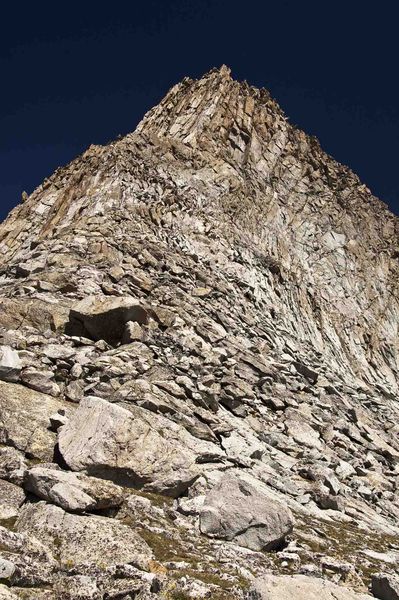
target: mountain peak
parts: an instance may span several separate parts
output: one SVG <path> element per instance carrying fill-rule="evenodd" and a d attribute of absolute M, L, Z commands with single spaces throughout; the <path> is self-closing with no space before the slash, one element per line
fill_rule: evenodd
<path fill-rule="evenodd" d="M 239 82 L 232 79 L 230 67 L 223 65 L 219 68 L 214 68 L 197 80 L 186 78 L 170 90 L 159 104 L 147 113 L 137 127 L 136 132 L 146 135 L 153 135 L 172 138 L 193 147 L 212 147 L 212 152 L 219 154 L 231 154 L 240 161 L 242 152 L 248 145 L 256 128 L 264 126 L 269 119 L 268 113 L 273 112 L 278 119 L 284 119 L 283 112 L 267 91 L 250 86 L 245 82 Z"/>
<path fill-rule="evenodd" d="M 143 119 L 136 131 L 107 145 L 93 147 L 43 182 L 0 226 L 0 492 L 6 500 L 0 508 L 4 523 L 13 522 L 13 532 L 1 526 L 0 536 L 6 551 L 2 567 L 12 599 L 25 589 L 35 597 L 46 582 L 45 598 L 72 597 L 213 598 L 240 600 L 254 596 L 276 600 L 283 596 L 367 598 L 323 581 L 350 572 L 344 584 L 367 589 L 371 572 L 394 574 L 398 534 L 399 312 L 398 221 L 348 169 L 327 156 L 316 141 L 290 125 L 268 92 L 234 81 L 224 65 L 198 80 L 184 79 Z M 320 578 L 286 575 L 301 571 L 305 565 Z"/>

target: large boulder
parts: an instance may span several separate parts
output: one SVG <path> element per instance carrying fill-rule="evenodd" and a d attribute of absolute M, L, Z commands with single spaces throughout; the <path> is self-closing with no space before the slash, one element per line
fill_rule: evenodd
<path fill-rule="evenodd" d="M 325 580 L 301 575 L 286 575 L 280 576 L 268 574 L 255 580 L 247 600 L 370 600 L 370 596 L 357 593 Z"/>
<path fill-rule="evenodd" d="M 68 511 L 78 512 L 103 509 L 119 506 L 123 500 L 123 495 L 119 487 L 108 481 L 87 476 L 83 474 L 64 471 L 58 468 L 37 465 L 29 469 L 25 475 L 24 482 L 24 488 L 41 498 L 57 505 Z"/>
<path fill-rule="evenodd" d="M 110 479 L 118 483 L 136 486 L 173 496 L 178 496 L 195 480 L 199 473 L 195 452 L 188 447 L 187 439 L 189 435 L 185 430 L 168 420 L 143 409 L 133 406 L 129 410 L 96 397 L 90 396 L 83 399 L 75 413 L 59 431 L 59 449 L 68 466 L 75 471 L 85 471 L 89 474 Z"/>
<path fill-rule="evenodd" d="M 381 600 L 399 600 L 399 576 L 390 574 L 379 573 L 372 576 L 371 591 L 375 597 Z"/>
<path fill-rule="evenodd" d="M 81 516 L 67 513 L 60 508 L 43 502 L 39 502 L 35 504 L 28 504 L 23 507 L 16 525 L 16 532 L 34 536 L 39 530 L 41 542 L 51 549 L 57 554 L 61 566 L 70 568 L 74 566 L 87 565 L 99 566 L 104 569 L 109 566 L 127 563 L 133 563 L 144 569 L 148 567 L 148 562 L 152 557 L 152 551 L 143 539 L 128 526 L 110 518 L 97 516 Z"/>
<path fill-rule="evenodd" d="M 227 472 L 206 496 L 204 503 L 200 511 L 200 530 L 209 536 L 228 540 L 253 550 L 271 550 L 279 547 L 293 528 L 293 517 L 288 507 L 277 499 L 264 485 L 238 474 Z"/>
<path fill-rule="evenodd" d="M 12 446 L 32 457 L 47 461 L 53 458 L 56 436 L 49 428 L 50 424 L 50 416 L 66 406 L 63 403 L 50 396 L 32 390 L 17 384 L 4 383 L 0 381 L 0 444 Z"/>
<path fill-rule="evenodd" d="M 124 335 L 127 323 L 134 322 L 141 324 L 147 323 L 149 318 L 147 310 L 142 306 L 135 299 L 127 297 L 117 297 L 99 298 L 95 296 L 88 296 L 71 308 L 69 322 L 66 329 L 67 333 L 74 335 L 82 335 L 87 337 L 96 341 L 102 339 L 113 345 L 120 343 Z"/>

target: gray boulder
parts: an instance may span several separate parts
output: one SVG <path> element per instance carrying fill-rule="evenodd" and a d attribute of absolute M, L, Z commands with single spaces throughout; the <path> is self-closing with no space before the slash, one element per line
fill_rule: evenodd
<path fill-rule="evenodd" d="M 286 575 L 280 576 L 268 574 L 260 578 L 256 579 L 248 596 L 248 600 L 370 600 L 370 595 L 359 594 L 325 580 L 301 575 Z"/>
<path fill-rule="evenodd" d="M 374 596 L 382 600 L 399 600 L 399 576 L 390 574 L 379 573 L 372 576 L 371 586 L 371 590 Z"/>
<path fill-rule="evenodd" d="M 227 472 L 206 496 L 204 503 L 200 511 L 200 531 L 209 536 L 228 540 L 253 550 L 271 550 L 279 547 L 293 528 L 293 518 L 290 509 L 278 500 L 266 487 L 255 480 Z"/>
<path fill-rule="evenodd" d="M 64 459 L 73 471 L 85 471 L 89 474 L 111 479 L 116 482 L 142 487 L 172 496 L 178 496 L 195 480 L 199 473 L 199 469 L 196 463 L 196 454 L 188 447 L 187 438 L 189 434 L 168 420 L 143 409 L 133 406 L 130 411 L 96 397 L 90 396 L 83 399 L 75 413 L 59 431 L 59 449 Z"/>
<path fill-rule="evenodd" d="M 149 318 L 147 310 L 139 304 L 137 300 L 129 297 L 116 297 L 100 298 L 93 296 L 88 296 L 76 304 L 70 311 L 70 319 L 66 329 L 69 334 L 85 336 L 96 341 L 102 339 L 113 345 L 121 342 L 125 332 L 127 322 L 136 322 L 140 324 L 146 324 Z"/>

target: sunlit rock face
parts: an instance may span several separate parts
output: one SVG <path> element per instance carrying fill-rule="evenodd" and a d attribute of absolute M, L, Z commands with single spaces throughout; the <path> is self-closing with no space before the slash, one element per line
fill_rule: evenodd
<path fill-rule="evenodd" d="M 341 597 L 365 597 L 373 571 L 389 578 L 398 566 L 399 469 L 398 340 L 398 220 L 351 172 L 323 152 L 317 140 L 294 128 L 267 91 L 234 81 L 227 66 L 194 80 L 187 78 L 170 90 L 160 104 L 146 114 L 134 132 L 105 146 L 93 146 L 65 168 L 60 168 L 14 210 L 0 228 L 0 488 L 12 491 L 0 514 L 0 569 L 11 598 L 28 588 L 85 597 L 254 598 L 289 580 L 307 598 L 319 585 L 304 575 L 321 576 L 345 587 Z M 324 594 L 337 593 L 327 581 Z"/>

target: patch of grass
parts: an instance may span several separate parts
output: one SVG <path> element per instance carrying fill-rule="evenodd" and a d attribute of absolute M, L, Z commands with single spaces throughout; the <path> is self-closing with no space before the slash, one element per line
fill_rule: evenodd
<path fill-rule="evenodd" d="M 315 521 L 306 520 L 303 515 L 297 521 L 297 525 L 295 529 L 295 538 L 310 549 L 313 553 L 328 556 L 336 559 L 341 562 L 350 564 L 355 566 L 356 570 L 365 586 L 368 586 L 372 574 L 381 569 L 381 562 L 371 557 L 362 555 L 361 551 L 366 549 L 381 553 L 389 552 L 391 545 L 398 542 L 394 536 L 377 532 L 369 532 L 359 528 L 356 524 L 338 521 L 326 521 L 319 519 Z"/>
<path fill-rule="evenodd" d="M 8 519 L 0 519 L 0 526 L 1 526 L 11 531 L 15 531 L 15 526 L 17 519 L 17 517 L 16 516 Z"/>
<path fill-rule="evenodd" d="M 153 551 L 156 560 L 163 562 L 192 562 L 192 556 L 189 555 L 181 543 L 175 538 L 171 538 L 162 533 L 155 532 L 149 529 L 143 527 L 136 529 L 137 533 L 146 541 Z"/>
<path fill-rule="evenodd" d="M 140 496 L 149 499 L 153 505 L 160 508 L 164 508 L 165 505 L 169 507 L 173 505 L 174 499 L 171 497 L 152 492 L 147 492 L 134 489 L 136 490 L 130 490 L 128 491 Z"/>

